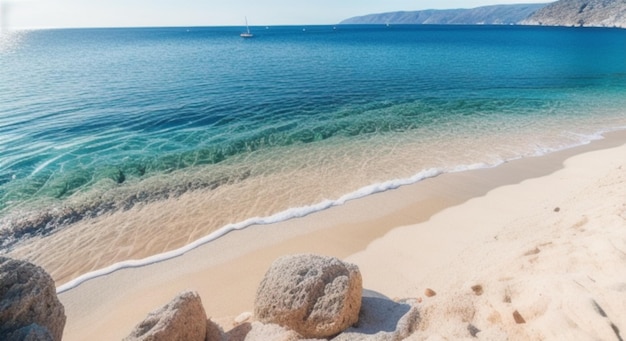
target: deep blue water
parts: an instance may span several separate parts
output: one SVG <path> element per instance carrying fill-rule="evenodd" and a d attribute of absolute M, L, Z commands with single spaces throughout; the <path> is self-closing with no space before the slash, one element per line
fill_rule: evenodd
<path fill-rule="evenodd" d="M 477 145 L 493 145 L 478 139 L 497 135 L 500 148 L 475 150 L 464 160 L 466 146 L 458 146 L 457 156 L 445 159 L 436 148 L 429 147 L 440 164 L 403 159 L 401 167 L 417 173 L 430 167 L 451 168 L 476 163 L 491 163 L 585 143 L 604 131 L 626 128 L 626 30 L 611 29 L 496 26 L 311 26 L 307 27 L 253 27 L 254 39 L 239 38 L 240 28 L 159 28 L 46 30 L 6 33 L 0 37 L 0 218 L 13 212 L 60 205 L 76 194 L 103 188 L 110 192 L 158 175 L 210 165 L 239 162 L 244 169 L 247 156 L 261 151 L 271 158 L 273 151 L 319 145 L 327 148 L 365 139 L 394 140 L 406 135 L 412 141 L 449 141 L 459 136 L 478 140 Z M 177 192 L 235 181 L 228 177 L 176 187 Z M 152 194 L 142 190 L 143 197 L 169 197 L 172 189 L 150 189 Z M 366 181 L 392 180 L 405 174 L 381 173 Z M 507 140 L 516 131 L 522 135 Z"/>

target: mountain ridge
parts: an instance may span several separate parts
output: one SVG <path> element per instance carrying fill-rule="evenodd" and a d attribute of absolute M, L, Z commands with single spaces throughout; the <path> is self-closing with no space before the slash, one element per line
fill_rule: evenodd
<path fill-rule="evenodd" d="M 562 26 L 601 27 L 615 27 L 626 28 L 626 0 L 562 0 L 550 4 L 540 9 L 524 20 L 519 23 L 527 25 Z"/>
<path fill-rule="evenodd" d="M 525 19 L 538 10 L 546 6 L 547 2 L 542 4 L 493 5 L 467 9 L 428 10 L 412 11 L 401 11 L 371 14 L 349 18 L 340 22 L 340 24 L 515 24 Z"/>
<path fill-rule="evenodd" d="M 626 28 L 626 0 L 559 0 L 559 1 L 536 4 L 495 5 L 464 9 L 405 11 L 386 12 L 353 17 L 343 20 L 339 24 L 444 24 L 451 25 L 456 24 L 475 25 L 479 24 L 494 25 L 515 25 L 572 26 L 599 27 L 613 27 Z"/>

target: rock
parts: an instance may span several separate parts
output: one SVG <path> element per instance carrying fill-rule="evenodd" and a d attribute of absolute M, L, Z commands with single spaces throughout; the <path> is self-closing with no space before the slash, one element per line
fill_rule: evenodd
<path fill-rule="evenodd" d="M 246 340 L 247 335 L 249 334 L 252 328 L 252 327 L 251 323 L 246 322 L 236 326 L 232 329 L 226 332 L 224 338 L 224 340 L 231 341 L 242 341 Z"/>
<path fill-rule="evenodd" d="M 64 308 L 57 297 L 55 284 L 51 276 L 40 267 L 25 261 L 12 259 L 0 256 L 0 339 L 5 340 L 10 335 L 23 335 L 22 338 L 31 337 L 27 340 L 49 340 L 43 337 L 47 332 L 51 340 L 57 341 L 61 340 L 66 320 Z"/>
<path fill-rule="evenodd" d="M 225 340 L 224 332 L 223 331 L 221 327 L 217 324 L 209 319 L 209 320 L 206 321 L 206 334 L 205 341 L 220 341 Z"/>
<path fill-rule="evenodd" d="M 482 332 L 481 331 L 481 330 L 477 328 L 477 327 L 470 323 L 469 325 L 468 323 L 467 329 L 471 336 L 475 338 L 477 337 L 478 333 Z"/>
<path fill-rule="evenodd" d="M 436 296 L 436 292 L 433 290 L 429 288 L 428 288 L 426 289 L 425 290 L 424 295 L 427 297 L 432 297 Z"/>
<path fill-rule="evenodd" d="M 626 28 L 626 2 L 619 0 L 560 0 L 549 4 L 537 11 L 532 15 L 521 22 L 522 24 L 537 25 L 560 26 L 612 27 L 617 27 Z"/>
<path fill-rule="evenodd" d="M 341 24 L 436 24 L 444 24 L 449 25 L 456 24 L 469 25 L 486 24 L 490 25 L 515 24 L 524 19 L 547 4 L 513 4 L 511 5 L 494 5 L 472 8 L 435 10 L 431 9 L 416 11 L 410 11 L 392 12 L 373 14 L 350 18 L 342 21 Z"/>
<path fill-rule="evenodd" d="M 250 320 L 253 316 L 253 314 L 249 312 L 245 312 L 241 314 L 234 319 L 234 324 L 237 325 L 241 324 Z"/>
<path fill-rule="evenodd" d="M 345 331 L 331 340 L 333 341 L 391 341 L 402 340 L 408 337 L 415 331 L 418 326 L 419 320 L 419 313 L 416 300 L 404 300 L 399 302 L 395 302 L 379 294 L 376 295 L 364 294 L 359 320 L 357 325 Z"/>
<path fill-rule="evenodd" d="M 471 289 L 474 293 L 475 295 L 480 296 L 482 295 L 484 291 L 482 285 L 475 285 L 471 287 Z"/>
<path fill-rule="evenodd" d="M 520 313 L 516 310 L 513 313 L 513 317 L 516 323 L 519 324 L 525 324 L 526 322 L 525 320 Z"/>
<path fill-rule="evenodd" d="M 123 340 L 127 341 L 143 340 L 158 341 L 204 341 L 207 336 L 207 317 L 199 296 L 196 292 L 187 291 L 181 293 L 170 302 L 163 307 L 148 314 L 145 320 L 138 324 L 131 333 Z"/>
<path fill-rule="evenodd" d="M 322 338 L 334 336 L 357 322 L 361 306 L 362 286 L 362 280 L 360 272 L 356 266 L 342 261 L 336 258 L 309 254 L 300 254 L 278 258 L 271 266 L 265 275 L 257 291 L 255 302 L 255 314 L 257 319 L 264 323 L 273 323 L 294 330 L 305 338 Z"/>
<path fill-rule="evenodd" d="M 50 341 L 54 340 L 48 329 L 37 324 L 32 324 L 17 330 L 4 337 L 4 335 L 2 340 L 7 341 Z"/>

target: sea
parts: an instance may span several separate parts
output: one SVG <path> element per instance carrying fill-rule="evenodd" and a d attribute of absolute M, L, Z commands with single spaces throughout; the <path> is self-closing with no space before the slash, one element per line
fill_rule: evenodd
<path fill-rule="evenodd" d="M 75 224 L 197 194 L 197 202 L 210 201 L 202 226 L 193 236 L 207 235 L 234 226 L 269 223 L 297 217 L 442 174 L 496 166 L 512 160 L 543 155 L 588 143 L 611 131 L 626 129 L 626 29 L 512 26 L 380 25 L 252 27 L 253 39 L 240 38 L 241 27 L 59 29 L 0 32 L 0 251 L 5 252 L 34 237 L 47 237 Z"/>

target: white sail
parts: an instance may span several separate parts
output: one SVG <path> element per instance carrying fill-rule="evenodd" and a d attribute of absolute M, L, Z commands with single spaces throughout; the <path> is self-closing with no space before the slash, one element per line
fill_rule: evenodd
<path fill-rule="evenodd" d="M 241 33 L 240 36 L 244 38 L 249 38 L 253 37 L 253 35 L 250 31 L 248 24 L 247 17 L 245 17 L 246 28 L 246 32 Z"/>

